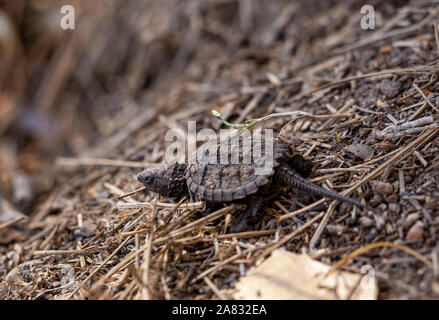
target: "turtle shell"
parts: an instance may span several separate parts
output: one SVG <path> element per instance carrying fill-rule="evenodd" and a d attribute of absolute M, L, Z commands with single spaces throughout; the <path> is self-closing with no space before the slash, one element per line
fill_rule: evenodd
<path fill-rule="evenodd" d="M 288 152 L 288 145 L 276 139 L 267 140 L 263 139 L 253 139 L 249 140 L 239 139 L 230 139 L 232 140 L 214 141 L 210 141 L 204 144 L 193 153 L 189 159 L 186 174 L 187 185 L 190 191 L 197 199 L 215 202 L 219 202 L 239 200 L 257 192 L 259 188 L 269 183 L 274 172 L 274 170 L 279 164 L 278 160 Z"/>

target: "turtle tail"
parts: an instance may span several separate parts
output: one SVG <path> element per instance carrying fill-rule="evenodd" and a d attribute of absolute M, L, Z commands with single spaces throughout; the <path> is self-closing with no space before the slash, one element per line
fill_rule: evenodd
<path fill-rule="evenodd" d="M 340 194 L 325 189 L 310 182 L 297 173 L 293 170 L 285 166 L 280 166 L 276 171 L 275 178 L 279 184 L 283 185 L 290 186 L 299 190 L 306 191 L 317 195 L 323 197 L 330 198 L 350 203 L 358 207 L 369 211 L 376 212 L 375 210 L 369 206 L 365 205 L 358 201 L 349 197 L 344 196 Z"/>

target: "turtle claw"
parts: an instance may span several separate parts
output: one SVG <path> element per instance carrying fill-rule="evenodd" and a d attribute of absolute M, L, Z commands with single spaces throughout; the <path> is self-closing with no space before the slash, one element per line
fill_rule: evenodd
<path fill-rule="evenodd" d="M 255 196 L 251 196 L 246 200 L 247 208 L 245 211 L 241 213 L 237 216 L 237 221 L 238 219 L 239 223 L 230 227 L 230 232 L 234 233 L 239 232 L 247 231 L 249 228 L 250 223 L 249 223 L 256 215 L 261 206 L 262 202 L 262 197 Z"/>

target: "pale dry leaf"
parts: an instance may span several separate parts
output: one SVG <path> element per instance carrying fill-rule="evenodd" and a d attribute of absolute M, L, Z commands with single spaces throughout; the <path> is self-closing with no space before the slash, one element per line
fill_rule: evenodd
<path fill-rule="evenodd" d="M 234 293 L 234 299 L 275 299 L 284 300 L 288 299 L 295 300 L 326 299 L 326 300 L 339 299 L 372 300 L 377 299 L 378 289 L 376 281 L 372 276 L 370 272 L 365 276 L 359 274 L 343 271 L 338 271 L 325 278 L 331 266 L 310 258 L 307 254 L 295 254 L 281 249 L 275 251 L 271 256 L 258 266 L 251 269 L 247 275 L 241 278 L 237 284 Z"/>

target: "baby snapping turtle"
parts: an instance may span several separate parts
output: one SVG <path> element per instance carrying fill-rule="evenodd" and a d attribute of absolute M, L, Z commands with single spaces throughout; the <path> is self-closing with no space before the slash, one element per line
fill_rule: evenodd
<path fill-rule="evenodd" d="M 137 180 L 142 183 L 149 189 L 166 197 L 180 197 L 189 194 L 192 200 L 198 201 L 202 200 L 212 203 L 228 202 L 243 199 L 256 194 L 262 187 L 266 190 L 273 186 L 288 186 L 320 196 L 348 202 L 362 209 L 374 210 L 356 200 L 325 189 L 310 182 L 305 178 L 310 174 L 312 166 L 311 161 L 305 159 L 301 156 L 290 151 L 288 144 L 276 139 L 267 140 L 263 139 L 247 141 L 240 139 L 234 144 L 229 141 L 211 141 L 206 143 L 190 156 L 187 164 L 173 163 L 175 164 L 150 165 L 137 175 Z"/>

